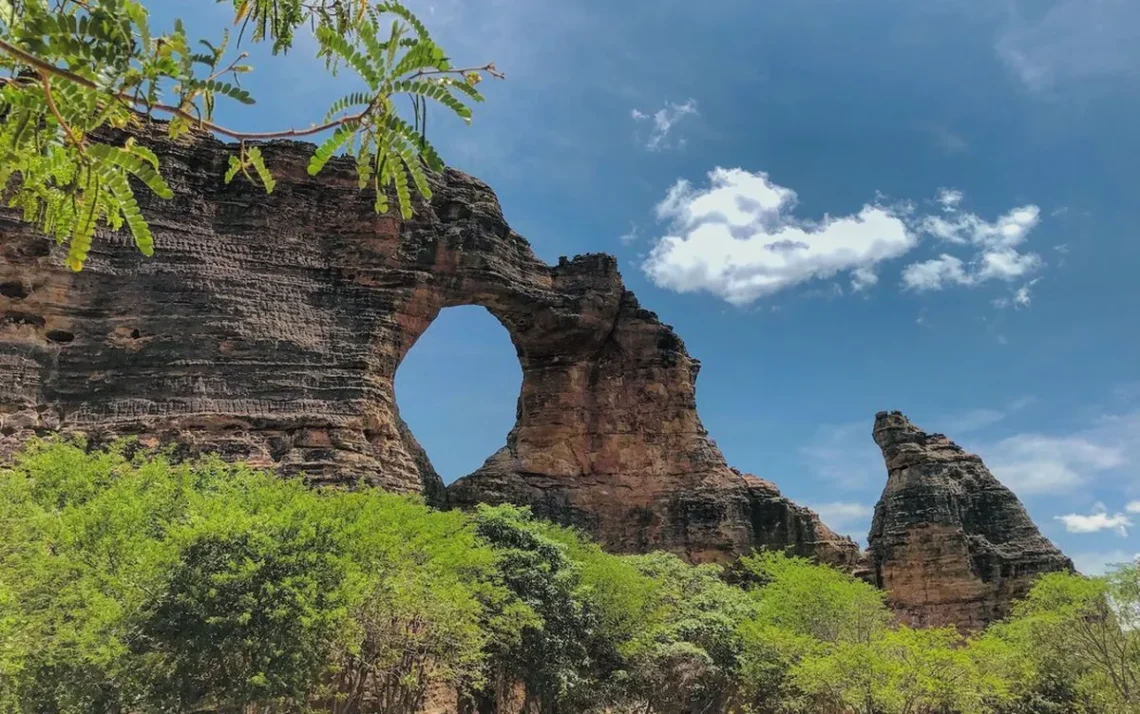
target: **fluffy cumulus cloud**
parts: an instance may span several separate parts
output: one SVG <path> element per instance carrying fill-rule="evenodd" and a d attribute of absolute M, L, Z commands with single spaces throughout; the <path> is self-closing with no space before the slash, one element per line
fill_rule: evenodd
<path fill-rule="evenodd" d="M 1067 531 L 1071 533 L 1082 534 L 1096 533 L 1102 531 L 1113 531 L 1122 537 L 1126 537 L 1128 533 L 1126 529 L 1132 526 L 1132 521 L 1125 513 L 1119 513 L 1109 514 L 1103 503 L 1096 503 L 1091 514 L 1068 514 L 1055 517 L 1063 523 Z"/>
<path fill-rule="evenodd" d="M 993 280 L 1012 281 L 1024 278 L 1042 267 L 1043 261 L 1037 253 L 1021 251 L 1021 247 L 1028 235 L 1040 222 L 1040 208 L 1034 204 L 1015 208 L 991 222 L 960 208 L 964 194 L 952 189 L 942 189 L 937 200 L 942 209 L 941 215 L 926 216 L 918 220 L 918 229 L 950 246 L 968 247 L 972 252 L 969 263 L 947 251 L 935 258 L 910 264 L 903 270 L 902 283 L 905 288 L 917 291 L 940 290 L 949 286 L 974 286 Z M 1032 282 L 1027 282 L 1009 302 L 1023 307 L 1029 305 L 1029 292 Z"/>
<path fill-rule="evenodd" d="M 669 233 L 659 239 L 641 267 L 657 286 L 683 293 L 706 291 L 740 307 L 760 298 L 815 278 L 826 278 L 849 271 L 854 289 L 865 289 L 878 281 L 873 269 L 879 262 L 905 254 L 918 240 L 901 216 L 887 207 L 867 204 L 856 214 L 839 217 L 827 216 L 816 222 L 794 218 L 790 213 L 796 202 L 796 192 L 772 181 L 766 173 L 719 167 L 708 173 L 709 186 L 697 188 L 684 179 L 676 182 L 656 208 L 657 217 L 669 225 Z"/>
<path fill-rule="evenodd" d="M 658 151 L 669 148 L 679 148 L 685 144 L 684 138 L 670 139 L 674 127 L 685 117 L 698 114 L 696 101 L 691 98 L 681 103 L 666 103 L 664 107 L 651 114 L 635 108 L 631 111 L 631 117 L 635 122 L 647 124 L 649 128 L 648 134 L 644 139 L 644 147 L 651 151 Z"/>

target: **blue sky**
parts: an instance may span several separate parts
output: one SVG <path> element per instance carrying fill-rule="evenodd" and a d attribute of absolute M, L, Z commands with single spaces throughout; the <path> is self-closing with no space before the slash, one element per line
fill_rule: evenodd
<path fill-rule="evenodd" d="M 790 497 L 819 510 L 830 525 L 863 540 L 886 473 L 869 433 L 877 409 L 901 409 L 927 431 L 942 431 L 983 456 L 996 475 L 1016 491 L 1044 532 L 1089 572 L 1140 553 L 1140 205 L 1140 4 L 1130 0 L 800 0 L 675 2 L 671 0 L 417 0 L 411 4 L 458 63 L 496 62 L 508 80 L 489 84 L 472 126 L 436 119 L 434 140 L 448 162 L 487 181 L 497 191 L 508 219 L 544 260 L 599 250 L 617 255 L 628 286 L 680 334 L 703 366 L 697 389 L 702 419 L 732 465 L 775 481 Z M 520 371 L 506 332 L 483 308 L 450 308 L 431 326 L 396 375 L 399 406 L 446 481 L 471 471 L 500 446 L 513 421 Z M 285 59 L 254 52 L 253 107 L 225 107 L 218 115 L 232 126 L 250 129 L 308 125 L 336 97 L 355 88 L 350 76 L 329 80 L 305 40 Z M 197 34 L 217 37 L 225 5 L 149 2 L 159 27 L 177 11 Z"/>

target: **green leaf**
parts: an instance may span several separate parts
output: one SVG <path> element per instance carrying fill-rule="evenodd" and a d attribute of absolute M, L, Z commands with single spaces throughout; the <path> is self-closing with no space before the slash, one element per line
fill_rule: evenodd
<path fill-rule="evenodd" d="M 243 167 L 242 163 L 237 156 L 231 155 L 228 159 L 228 165 L 229 167 L 224 176 L 224 183 L 229 185 Z"/>
<path fill-rule="evenodd" d="M 391 12 L 399 16 L 411 25 L 421 40 L 429 40 L 429 34 L 425 25 L 406 7 L 400 3 L 396 2 L 386 2 L 377 5 L 376 10 L 380 12 Z"/>
<path fill-rule="evenodd" d="M 153 236 L 148 224 L 141 214 L 139 207 L 127 181 L 118 173 L 104 173 L 104 180 L 119 204 L 119 208 L 125 220 L 137 247 L 146 257 L 153 256 L 154 246 Z"/>
<path fill-rule="evenodd" d="M 157 195 L 162 198 L 169 199 L 173 197 L 173 190 L 153 166 L 147 162 L 149 158 L 144 160 L 129 150 L 119 148 L 104 144 L 95 144 L 87 148 L 87 152 L 105 162 L 125 170 L 135 176 Z"/>
<path fill-rule="evenodd" d="M 345 111 L 350 108 L 358 106 L 368 106 L 372 101 L 372 96 L 362 92 L 356 92 L 347 95 L 335 101 L 326 113 L 323 121 L 327 122 L 333 119 L 337 115 Z"/>
<path fill-rule="evenodd" d="M 471 109 L 448 93 L 447 86 L 422 80 L 403 80 L 396 83 L 393 88 L 393 92 L 407 93 L 430 98 L 446 106 L 463 119 L 469 121 L 471 117 Z"/>
<path fill-rule="evenodd" d="M 380 81 L 380 72 L 369 57 L 361 53 L 344 37 L 327 26 L 317 28 L 316 36 L 322 47 L 328 50 L 346 61 L 369 86 L 373 91 L 378 88 Z"/>
<path fill-rule="evenodd" d="M 275 181 L 265 164 L 263 157 L 258 147 L 250 147 L 246 152 L 246 155 L 261 181 L 267 193 L 272 193 L 275 186 Z"/>
<path fill-rule="evenodd" d="M 320 172 L 328 161 L 353 135 L 359 126 L 358 122 L 350 121 L 340 126 L 333 135 L 319 146 L 310 160 L 307 170 L 310 175 L 315 175 Z"/>
<path fill-rule="evenodd" d="M 9 0 L 0 0 L 0 20 L 7 28 L 12 26 L 15 16 L 15 11 Z"/>
<path fill-rule="evenodd" d="M 186 84 L 194 90 L 209 94 L 221 94 L 235 100 L 247 105 L 253 105 L 255 101 L 248 91 L 225 82 L 214 80 L 203 81 L 197 80 L 191 80 Z"/>

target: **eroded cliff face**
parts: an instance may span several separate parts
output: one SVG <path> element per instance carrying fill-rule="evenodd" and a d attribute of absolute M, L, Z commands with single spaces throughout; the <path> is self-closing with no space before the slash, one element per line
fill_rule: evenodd
<path fill-rule="evenodd" d="M 407 222 L 376 215 L 346 162 L 331 162 L 318 180 L 304 171 L 312 146 L 285 142 L 263 148 L 279 183 L 271 196 L 240 180 L 223 185 L 228 148 L 208 137 L 167 142 L 156 133 L 145 138 L 159 152 L 176 197 L 166 202 L 139 195 L 156 237 L 156 255 L 146 260 L 123 235 L 98 234 L 84 271 L 75 275 L 62 266 L 62 252 L 8 212 L 0 215 L 0 450 L 10 451 L 32 433 L 81 432 L 96 440 L 135 434 L 148 443 L 176 442 L 185 453 L 213 451 L 325 483 L 374 482 L 396 491 L 424 493 L 434 504 L 512 501 L 558 521 L 585 526 L 614 551 L 666 548 L 696 561 L 726 560 L 757 545 L 772 545 L 848 567 L 859 556 L 854 543 L 831 532 L 814 514 L 782 497 L 773 485 L 730 469 L 702 426 L 695 409 L 695 381 L 699 367 L 677 335 L 625 289 L 612 256 L 588 255 L 546 266 L 508 225 L 490 188 L 454 170 L 433 179 L 434 199 Z M 443 307 L 472 304 L 485 306 L 509 331 L 524 373 L 516 423 L 500 449 L 475 473 L 446 490 L 397 411 L 392 380 L 401 360 Z"/>
<path fill-rule="evenodd" d="M 875 510 L 869 542 L 873 582 L 887 591 L 889 603 L 902 618 L 918 626 L 956 625 L 965 630 L 978 629 L 1007 615 L 1013 600 L 1025 595 L 1037 576 L 1047 572 L 1072 571 L 1072 564 L 1037 528 L 1016 496 L 992 475 L 978 456 L 967 452 L 943 435 L 924 433 L 899 412 L 881 412 L 876 416 L 873 435 L 886 460 L 888 481 Z"/>

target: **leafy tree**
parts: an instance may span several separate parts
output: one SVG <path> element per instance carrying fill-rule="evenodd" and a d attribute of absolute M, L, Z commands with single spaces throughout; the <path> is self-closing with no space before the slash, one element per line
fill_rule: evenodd
<path fill-rule="evenodd" d="M 993 711 L 992 704 L 1008 696 L 1008 683 L 999 674 L 985 670 L 986 659 L 975 657 L 977 653 L 966 646 L 960 634 L 953 628 L 914 629 L 902 626 L 881 632 L 864 642 L 842 641 L 806 656 L 791 669 L 791 679 L 816 707 L 839 707 L 867 714 L 941 714 L 948 711 L 963 714 L 987 714 Z"/>
<path fill-rule="evenodd" d="M 657 584 L 655 614 L 626 648 L 630 671 L 629 694 L 640 711 L 668 714 L 696 711 L 721 711 L 735 698 L 743 646 L 738 629 L 754 612 L 754 604 L 747 594 L 724 581 L 721 567 L 711 564 L 691 566 L 672 554 L 655 553 L 630 559 L 641 572 Z"/>
<path fill-rule="evenodd" d="M 176 549 L 155 535 L 164 522 L 183 514 L 184 472 L 171 472 L 163 460 L 133 462 L 118 448 L 87 457 L 80 444 L 32 444 L 9 469 L 0 471 L 0 532 L 0 591 L 7 591 L 12 608 L 0 616 L 14 625 L 14 636 L 4 641 L 6 690 L 24 711 L 103 712 L 137 705 L 144 695 L 144 675 L 131 649 L 141 632 L 142 616 L 151 594 L 160 590 L 163 577 L 176 560 Z"/>
<path fill-rule="evenodd" d="M 1140 617 L 1140 569 L 1135 563 L 1118 567 L 1105 576 L 1094 579 L 1067 573 L 1048 574 L 1039 579 L 1026 598 L 1015 606 L 1013 618 L 994 633 L 1017 646 L 1034 665 L 1033 687 L 1025 696 L 1042 699 L 1058 711 L 1125 712 L 1140 711 L 1140 641 L 1137 629 Z"/>
<path fill-rule="evenodd" d="M 463 512 L 431 512 L 417 500 L 371 492 L 337 495 L 335 503 L 321 518 L 336 521 L 355 572 L 350 608 L 350 625 L 338 644 L 331 681 L 330 710 L 335 713 L 374 711 L 395 714 L 418 712 L 430 687 L 441 685 L 468 692 L 484 687 L 486 650 L 494 642 L 518 642 L 522 627 L 535 621 L 532 611 L 517 601 L 497 580 L 499 556 L 477 536 L 474 522 Z"/>
<path fill-rule="evenodd" d="M 808 680 L 790 676 L 797 666 L 831 655 L 837 659 L 827 662 L 828 667 L 860 661 L 852 652 L 867 647 L 887 630 L 891 619 L 880 591 L 835 569 L 775 551 L 761 551 L 741 559 L 736 568 L 736 577 L 748 584 L 756 606 L 754 616 L 740 626 L 744 652 L 742 659 L 742 698 L 758 711 L 780 711 L 802 705 L 803 689 Z"/>
<path fill-rule="evenodd" d="M 156 660 L 156 699 L 172 701 L 176 710 L 189 711 L 208 706 L 237 712 L 254 703 L 283 703 L 300 709 L 310 699 L 329 664 L 330 651 L 345 620 L 343 583 L 347 571 L 338 558 L 334 532 L 326 525 L 315 522 L 304 511 L 310 500 L 304 493 L 294 493 L 282 504 L 272 484 L 243 484 L 251 487 L 246 503 L 215 503 L 183 533 L 176 534 L 180 559 L 171 572 L 161 595 L 155 599 L 143 625 L 141 647 Z"/>
<path fill-rule="evenodd" d="M 286 137 L 326 136 L 309 161 L 308 172 L 316 175 L 333 155 L 343 150 L 354 158 L 361 188 L 373 187 L 377 212 L 387 212 L 391 188 L 403 218 L 411 217 L 413 190 L 427 200 L 432 193 L 425 172 L 441 170 L 444 164 L 425 136 L 428 103 L 437 103 L 469 122 L 469 101 L 483 101 L 476 85 L 486 76 L 502 77 L 492 66 L 456 68 L 417 18 L 397 0 L 233 0 L 239 42 L 271 42 L 274 54 L 291 49 L 298 28 L 309 25 L 330 73 L 347 66 L 357 77 L 358 89 L 333 102 L 321 122 L 306 128 L 258 132 L 235 131 L 214 121 L 215 104 L 223 98 L 250 105 L 255 99 L 240 85 L 240 77 L 251 70 L 244 53 L 230 53 L 228 29 L 218 41 L 192 43 L 180 21 L 161 34 L 150 27 L 146 9 L 140 0 L 0 0 L 0 141 L 0 198 L 60 243 L 69 244 L 67 262 L 73 270 L 81 270 L 99 223 L 117 231 L 126 226 L 142 254 L 152 255 L 154 237 L 134 195 L 138 184 L 165 200 L 174 196 L 154 152 L 129 136 L 130 129 L 150 117 L 168 117 L 171 138 L 198 130 L 239 141 L 224 178 L 227 183 L 240 174 L 272 193 L 275 181 L 256 142 Z M 410 97 L 411 117 L 402 116 L 395 103 L 400 94 Z M 128 138 L 122 139 L 112 129 L 128 129 Z"/>
<path fill-rule="evenodd" d="M 761 551 L 741 559 L 739 567 L 747 575 L 759 604 L 758 620 L 824 643 L 847 642 L 866 642 L 889 626 L 891 616 L 885 605 L 882 592 L 868 584 L 830 567 L 816 564 L 806 558 L 792 557 L 775 551 Z"/>
<path fill-rule="evenodd" d="M 505 505 L 494 507 L 480 505 L 476 515 L 477 533 L 499 553 L 500 579 L 517 599 L 531 609 L 537 618 L 525 627 L 517 641 L 490 643 L 488 670 L 489 689 L 478 699 L 479 712 L 498 711 L 510 697 L 516 682 L 524 687 L 523 711 L 550 714 L 576 710 L 575 703 L 588 696 L 596 684 L 596 663 L 592 657 L 591 645 L 596 639 L 600 621 L 599 614 L 580 598 L 582 584 L 580 568 L 568 555 L 563 541 L 553 536 L 554 527 L 535 521 L 528 509 Z"/>
<path fill-rule="evenodd" d="M 211 459 L 174 464 L 159 456 L 118 447 L 88 454 L 81 444 L 36 443 L 0 476 L 0 711 L 76 713 L 190 711 L 194 709 L 300 711 L 316 705 L 325 711 L 402 713 L 414 711 L 432 685 L 479 688 L 490 637 L 509 643 L 530 614 L 499 581 L 499 556 L 483 542 L 466 514 L 434 512 L 419 501 L 364 487 L 356 492 L 312 490 L 300 482 Z"/>

